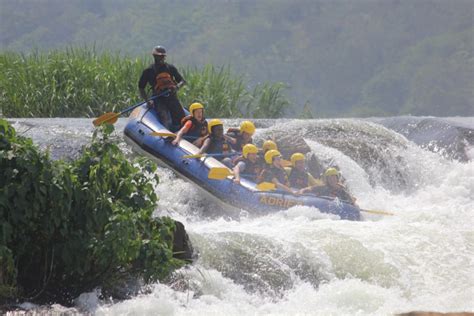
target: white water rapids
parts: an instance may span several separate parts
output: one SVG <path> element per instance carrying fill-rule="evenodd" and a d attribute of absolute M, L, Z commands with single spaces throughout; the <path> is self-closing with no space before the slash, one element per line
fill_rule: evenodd
<path fill-rule="evenodd" d="M 147 292 L 121 302 L 99 301 L 97 293 L 85 293 L 77 301 L 77 309 L 103 315 L 386 315 L 416 310 L 426 310 L 443 312 L 474 311 L 474 161 L 458 162 L 421 148 L 404 137 L 377 124 L 354 120 L 346 120 L 337 124 L 367 132 L 386 165 L 371 164 L 370 158 L 345 153 L 315 137 L 303 137 L 316 156 L 324 160 L 333 159 L 341 169 L 361 208 L 394 212 L 395 216 L 377 216 L 365 214 L 365 221 L 355 222 L 338 220 L 313 208 L 297 206 L 285 211 L 263 216 L 227 209 L 205 195 L 193 185 L 178 178 L 169 169 L 159 168 L 160 182 L 156 189 L 160 198 L 156 214 L 170 216 L 184 223 L 199 258 L 194 264 L 177 272 L 173 284 L 153 284 Z M 18 120 L 15 127 L 42 145 L 66 143 L 76 149 L 90 137 L 89 120 L 35 120 Z M 406 187 L 394 189 L 389 179 L 378 177 L 386 167 L 399 169 L 407 183 Z M 301 122 L 274 123 L 271 128 L 287 129 L 290 134 Z M 314 120 L 300 128 L 311 129 L 311 125 L 336 124 L 333 120 Z M 125 121 L 118 123 L 117 131 L 120 136 Z M 57 311 L 69 310 L 60 306 L 54 306 Z M 473 129 L 472 118 L 466 118 Z"/>

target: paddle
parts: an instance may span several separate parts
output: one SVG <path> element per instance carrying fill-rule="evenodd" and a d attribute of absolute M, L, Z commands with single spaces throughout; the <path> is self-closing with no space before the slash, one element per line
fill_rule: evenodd
<path fill-rule="evenodd" d="M 167 137 L 169 137 L 176 138 L 177 135 L 173 133 L 169 132 L 153 132 L 148 135 L 154 136 Z"/>
<path fill-rule="evenodd" d="M 276 185 L 274 183 L 268 182 L 264 182 L 257 184 L 256 188 L 261 191 L 269 191 L 274 190 L 276 189 Z"/>
<path fill-rule="evenodd" d="M 228 168 L 222 167 L 215 167 L 210 169 L 208 176 L 209 179 L 220 180 L 226 179 L 229 176 L 233 175 L 234 173 L 230 170 Z"/>
<path fill-rule="evenodd" d="M 94 126 L 98 126 L 104 123 L 113 124 L 117 121 L 119 116 L 132 110 L 144 104 L 150 100 L 154 100 L 155 98 L 169 94 L 169 90 L 166 90 L 161 93 L 155 96 L 152 96 L 149 100 L 140 102 L 130 107 L 125 109 L 118 113 L 110 112 L 104 114 L 94 120 L 93 121 Z"/>
<path fill-rule="evenodd" d="M 184 155 L 183 158 L 200 158 L 210 156 L 226 156 L 239 155 L 242 153 L 238 152 L 233 152 L 235 153 L 225 154 L 202 154 L 188 155 Z M 290 167 L 292 166 L 291 161 L 283 160 L 283 159 L 281 160 L 283 168 L 284 167 Z M 160 136 L 159 134 L 158 136 Z"/>
<path fill-rule="evenodd" d="M 235 153 L 221 153 L 209 154 L 205 153 L 201 154 L 183 155 L 182 158 L 196 158 L 209 157 L 230 156 L 234 155 L 238 155 L 241 153 L 237 152 L 233 152 Z"/>
<path fill-rule="evenodd" d="M 384 215 L 393 216 L 396 214 L 388 212 L 379 210 L 372 210 L 360 209 L 361 212 L 372 213 L 370 214 Z"/>
<path fill-rule="evenodd" d="M 175 138 L 178 136 L 176 134 L 169 132 L 153 132 L 148 135 L 155 136 L 166 137 L 170 137 Z M 200 137 L 195 136 L 191 136 L 185 135 L 182 137 L 185 139 L 197 139 Z"/>
<path fill-rule="evenodd" d="M 218 180 L 223 180 L 227 178 L 228 176 L 232 176 L 235 174 L 229 168 L 223 167 L 214 167 L 210 169 L 208 176 L 209 179 Z M 255 174 L 245 173 L 240 173 L 240 176 L 243 177 L 255 178 L 256 176 Z"/>

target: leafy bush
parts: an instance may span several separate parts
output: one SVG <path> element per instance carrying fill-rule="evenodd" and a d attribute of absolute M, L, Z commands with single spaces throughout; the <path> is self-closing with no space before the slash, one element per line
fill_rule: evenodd
<path fill-rule="evenodd" d="M 156 166 L 147 160 L 138 161 L 149 171 L 146 176 L 138 166 L 127 161 L 119 149 L 110 139 L 113 127 L 108 125 L 94 133 L 92 143 L 84 149 L 82 156 L 75 162 L 52 161 L 47 154 L 40 152 L 31 140 L 17 135 L 12 127 L 4 120 L 0 120 L 0 207 L 0 302 L 14 298 L 43 300 L 66 301 L 81 293 L 102 285 L 111 287 L 126 278 L 133 277 L 142 278 L 147 282 L 161 279 L 185 262 L 173 258 L 172 248 L 174 223 L 171 218 L 151 218 L 157 199 L 152 184 L 159 180 L 154 173 Z"/>

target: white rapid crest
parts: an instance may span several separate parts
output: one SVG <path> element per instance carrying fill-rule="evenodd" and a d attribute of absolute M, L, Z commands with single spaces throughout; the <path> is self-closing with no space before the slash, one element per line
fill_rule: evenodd
<path fill-rule="evenodd" d="M 314 154 L 323 162 L 332 161 L 338 165 L 362 209 L 392 211 L 395 216 L 379 216 L 364 214 L 366 220 L 359 222 L 343 221 L 312 208 L 297 206 L 288 210 L 262 216 L 224 206 L 193 185 L 178 178 L 168 169 L 159 168 L 160 183 L 155 187 L 160 199 L 155 215 L 168 215 L 184 223 L 199 257 L 193 265 L 177 271 L 170 282 L 152 285 L 140 295 L 121 302 L 101 300 L 96 292 L 85 294 L 77 300 L 77 309 L 103 315 L 387 315 L 416 310 L 428 310 L 441 312 L 474 311 L 474 161 L 458 162 L 421 148 L 403 136 L 375 123 L 347 119 L 302 121 L 263 122 L 264 129 L 258 132 L 257 141 L 272 135 L 291 135 L 303 139 L 309 148 L 308 155 Z"/>

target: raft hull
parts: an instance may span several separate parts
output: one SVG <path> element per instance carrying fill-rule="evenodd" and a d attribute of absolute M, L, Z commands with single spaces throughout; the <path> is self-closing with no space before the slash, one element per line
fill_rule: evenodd
<path fill-rule="evenodd" d="M 256 212 L 263 212 L 284 210 L 296 205 L 304 205 L 318 208 L 322 212 L 338 215 L 341 219 L 350 220 L 360 220 L 360 210 L 350 204 L 309 195 L 296 196 L 283 191 L 259 191 L 254 183 L 242 177 L 241 184 L 236 184 L 229 178 L 222 180 L 208 179 L 209 168 L 220 167 L 225 167 L 222 163 L 213 158 L 187 159 L 182 158 L 183 155 L 196 154 L 199 149 L 187 141 L 182 139 L 179 146 L 173 146 L 169 139 L 149 135 L 153 132 L 170 132 L 159 121 L 155 115 L 154 111 L 142 106 L 135 109 L 131 114 L 125 127 L 124 132 L 127 142 L 139 148 L 152 158 L 156 159 L 178 173 L 183 177 L 195 183 L 200 187 L 230 206 Z"/>

